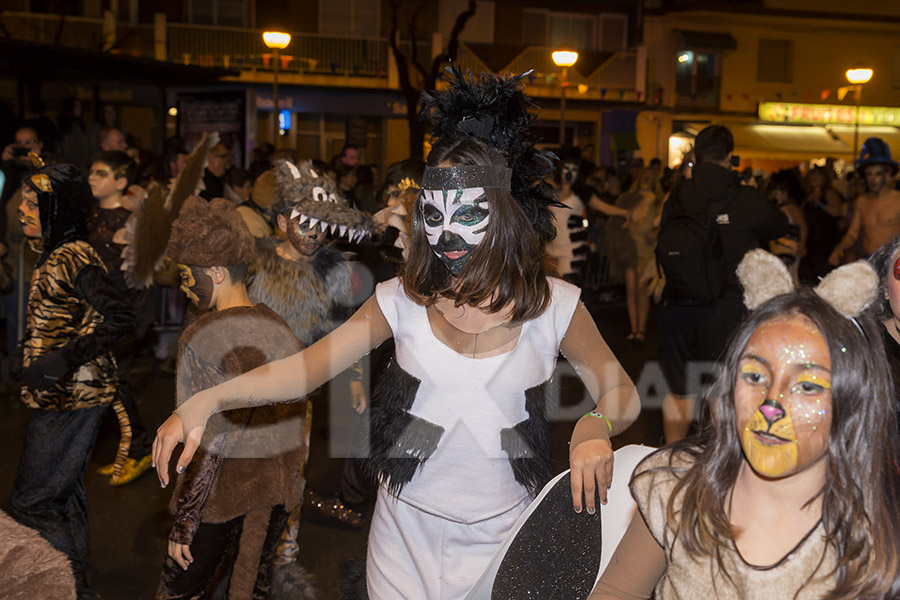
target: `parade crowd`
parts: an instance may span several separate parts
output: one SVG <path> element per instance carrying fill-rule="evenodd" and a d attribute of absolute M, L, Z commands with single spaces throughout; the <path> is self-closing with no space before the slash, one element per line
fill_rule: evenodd
<path fill-rule="evenodd" d="M 352 143 L 334 157 L 285 157 L 269 144 L 258 145 L 246 169 L 235 164 L 236 147 L 209 131 L 193 148 L 173 136 L 157 157 L 140 146 L 111 108 L 97 127 L 85 127 L 77 101 L 67 103 L 55 123 L 44 117 L 20 124 L 0 156 L 0 280 L 6 329 L 2 379 L 32 410 L 7 514 L 0 514 L 0 536 L 17 542 L 0 548 L 11 567 L 0 578 L 22 598 L 98 598 L 86 578 L 88 523 L 84 480 L 103 416 L 111 406 L 120 429 L 117 451 L 100 470 L 112 486 L 125 486 L 155 468 L 162 486 L 172 488 L 171 525 L 155 598 L 199 598 L 223 584 L 229 598 L 316 598 L 316 587 L 340 588 L 345 598 L 900 598 L 900 446 L 896 384 L 900 386 L 900 184 L 888 144 L 867 138 L 852 165 L 806 164 L 770 173 L 738 167 L 732 135 L 723 125 L 707 126 L 678 166 L 665 168 L 659 160 L 598 167 L 578 148 L 536 148 L 521 77 L 455 75 L 444 90 L 422 95 L 434 137 L 430 153 L 391 164 L 382 175 Z M 642 448 L 616 488 L 612 477 L 630 461 L 610 440 L 638 419 L 639 394 L 580 298 L 611 300 L 623 289 L 631 345 L 658 339 L 664 387 L 662 449 Z M 348 526 L 363 527 L 367 496 L 376 495 L 365 562 L 348 563 L 341 582 L 313 581 L 297 562 L 304 505 Z M 312 414 L 327 394 L 344 399 L 368 426 L 354 433 L 361 458 L 346 459 L 337 491 L 306 488 Z M 567 475 L 552 459 L 550 400 L 558 357 L 573 365 L 592 405 L 571 432 Z M 133 363 L 150 355 L 176 377 L 171 416 L 163 424 L 145 422 L 130 382 Z M 611 546 L 606 536 L 617 503 L 632 510 Z M 554 559 L 521 541 L 527 533 L 548 540 Z M 583 556 L 602 530 L 605 558 Z M 696 376 L 693 365 L 714 363 L 708 378 Z"/>

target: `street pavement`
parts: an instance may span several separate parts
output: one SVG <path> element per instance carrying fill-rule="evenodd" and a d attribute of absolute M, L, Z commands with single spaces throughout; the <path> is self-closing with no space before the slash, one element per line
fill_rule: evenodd
<path fill-rule="evenodd" d="M 150 472 L 129 485 L 113 488 L 95 470 L 113 460 L 119 431 L 111 410 L 104 421 L 89 468 L 86 481 L 90 519 L 90 555 L 89 582 L 104 600 L 137 600 L 153 598 L 161 569 L 171 518 L 167 511 L 171 489 L 161 489 L 155 474 Z M 613 441 L 616 447 L 629 443 L 642 443 L 656 446 L 661 443 L 661 421 L 658 396 L 653 396 L 652 369 L 646 366 L 657 358 L 655 309 L 651 309 L 647 342 L 627 342 L 628 318 L 621 297 L 612 298 L 586 294 L 585 301 L 604 337 L 631 377 L 650 391 L 641 399 L 644 406 L 639 422 Z M 339 563 L 347 557 L 365 558 L 367 529 L 357 530 L 329 522 L 305 510 L 300 536 L 300 563 L 315 577 L 322 600 L 339 599 L 334 583 Z M 341 449 L 346 448 L 353 417 L 349 407 L 332 401 L 315 405 L 307 488 L 325 492 L 337 489 L 344 460 Z M 136 360 L 132 379 L 141 412 L 149 429 L 154 430 L 172 411 L 174 399 L 174 377 L 163 369 L 150 352 Z M 0 397 L 0 465 L 0 505 L 6 511 L 21 448 L 28 412 L 15 393 L 1 392 Z M 555 422 L 555 455 L 562 469 L 567 457 L 567 443 L 573 424 L 572 420 Z M 571 387 L 572 381 L 563 381 L 563 389 Z M 566 394 L 579 392 L 570 389 Z"/>

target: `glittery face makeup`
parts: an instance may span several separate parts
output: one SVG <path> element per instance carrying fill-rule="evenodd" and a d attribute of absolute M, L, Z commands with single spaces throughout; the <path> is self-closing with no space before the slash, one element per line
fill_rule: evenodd
<path fill-rule="evenodd" d="M 459 275 L 470 257 L 473 250 L 484 238 L 490 219 L 489 205 L 483 188 L 467 188 L 454 190 L 423 190 L 420 205 L 427 240 L 432 249 L 454 276 Z"/>
<path fill-rule="evenodd" d="M 21 189 L 22 200 L 18 208 L 19 221 L 23 229 L 24 236 L 32 238 L 41 238 L 42 232 L 37 194 L 29 185 L 23 185 Z"/>
<path fill-rule="evenodd" d="M 213 282 L 210 276 L 201 267 L 189 266 L 182 264 L 177 265 L 181 281 L 180 288 L 186 295 L 189 300 L 202 310 L 205 310 L 211 307 L 212 294 L 213 290 Z"/>
<path fill-rule="evenodd" d="M 754 471 L 763 476 L 777 478 L 791 475 L 803 470 L 823 457 L 827 449 L 832 417 L 831 362 L 825 337 L 812 322 L 799 314 L 769 320 L 754 331 L 743 352 L 736 377 L 734 396 L 737 425 L 745 457 Z"/>

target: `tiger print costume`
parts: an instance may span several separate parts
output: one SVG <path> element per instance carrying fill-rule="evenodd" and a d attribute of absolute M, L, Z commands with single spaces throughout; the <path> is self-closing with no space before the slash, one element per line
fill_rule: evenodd
<path fill-rule="evenodd" d="M 88 546 L 88 513 L 84 477 L 103 415 L 115 395 L 116 367 L 110 349 L 129 332 L 135 313 L 112 282 L 99 256 L 87 242 L 87 221 L 92 198 L 91 190 L 82 173 L 73 164 L 49 165 L 23 179 L 20 219 L 24 233 L 42 248 L 32 279 L 26 310 L 27 333 L 22 360 L 24 367 L 17 374 L 23 379 L 22 399 L 31 410 L 10 500 L 10 514 L 22 524 L 34 529 L 69 560 L 78 598 L 96 598 L 86 579 Z"/>
<path fill-rule="evenodd" d="M 74 338 L 92 334 L 102 317 L 97 309 L 83 300 L 73 292 L 77 275 L 86 266 L 93 265 L 107 271 L 95 250 L 85 241 L 78 240 L 59 246 L 33 273 L 27 308 L 23 366 L 28 367 L 36 358 L 63 347 Z M 116 387 L 116 363 L 111 353 L 105 351 L 77 367 L 70 376 L 61 379 L 46 391 L 22 387 L 22 400 L 30 407 L 53 411 L 72 410 L 109 404 L 114 399 Z"/>

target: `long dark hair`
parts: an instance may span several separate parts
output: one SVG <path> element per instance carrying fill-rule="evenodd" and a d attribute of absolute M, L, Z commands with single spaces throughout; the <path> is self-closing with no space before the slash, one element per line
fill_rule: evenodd
<path fill-rule="evenodd" d="M 705 399 L 708 409 L 703 430 L 698 437 L 672 446 L 672 455 L 689 455 L 694 464 L 682 474 L 669 499 L 667 514 L 669 526 L 690 555 L 716 557 L 720 570 L 727 573 L 717 548 L 731 544 L 736 534 L 726 512 L 726 500 L 736 481 L 744 456 L 735 422 L 734 389 L 740 358 L 752 334 L 764 323 L 779 316 L 795 314 L 808 318 L 824 333 L 832 364 L 832 421 L 826 457 L 825 485 L 811 500 L 822 497 L 822 518 L 828 542 L 837 550 L 836 585 L 826 599 L 900 597 L 900 529 L 897 508 L 900 504 L 900 481 L 894 465 L 898 445 L 894 387 L 886 364 L 879 325 L 867 314 L 853 321 L 844 317 L 810 289 L 775 297 L 753 311 L 734 333 L 718 369 L 717 378 Z"/>
<path fill-rule="evenodd" d="M 544 249 L 539 236 L 522 210 L 509 192 L 494 188 L 485 188 L 491 216 L 485 236 L 458 277 L 454 278 L 432 250 L 425 235 L 419 200 L 413 211 L 411 242 L 409 256 L 399 274 L 407 294 L 413 301 L 421 305 L 430 305 L 440 296 L 454 299 L 456 305 L 478 306 L 489 300 L 488 313 L 508 309 L 515 324 L 539 316 L 550 303 L 550 290 L 544 266 Z M 428 166 L 453 165 L 507 165 L 505 156 L 499 151 L 473 138 L 464 138 L 435 143 L 428 158 Z"/>
<path fill-rule="evenodd" d="M 897 236 L 887 243 L 878 248 L 868 259 L 869 264 L 874 268 L 879 278 L 879 294 L 872 308 L 875 318 L 881 321 L 894 318 L 888 294 L 888 288 L 893 277 L 893 266 L 891 259 L 900 247 L 900 236 Z"/>

